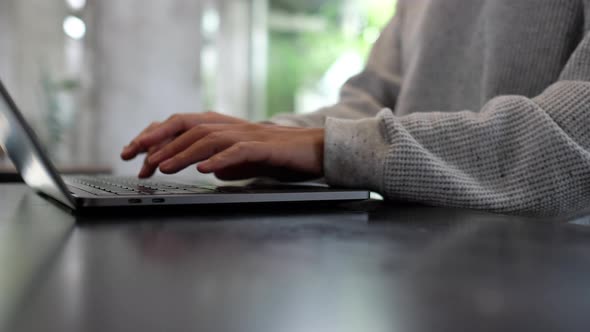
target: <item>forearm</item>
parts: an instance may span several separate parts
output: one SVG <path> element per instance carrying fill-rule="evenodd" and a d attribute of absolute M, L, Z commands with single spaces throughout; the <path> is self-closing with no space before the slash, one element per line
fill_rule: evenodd
<path fill-rule="evenodd" d="M 435 205 L 482 209 L 500 212 L 553 215 L 577 210 L 590 204 L 590 136 L 587 131 L 590 115 L 585 109 L 590 103 L 590 82 L 559 82 L 537 98 L 529 99 L 518 96 L 499 97 L 489 102 L 480 113 L 467 112 L 445 113 L 421 113 L 403 117 L 395 117 L 390 110 L 384 110 L 376 118 L 360 121 L 329 120 L 326 128 L 325 177 L 332 184 L 366 188 L 381 192 L 386 198 L 413 201 Z"/>

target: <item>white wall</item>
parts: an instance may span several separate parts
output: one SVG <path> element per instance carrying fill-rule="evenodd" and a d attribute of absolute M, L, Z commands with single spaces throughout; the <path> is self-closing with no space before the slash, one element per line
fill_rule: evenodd
<path fill-rule="evenodd" d="M 267 20 L 268 10 L 267 0 L 218 0 L 213 2 L 213 7 L 219 12 L 220 20 L 220 27 L 216 41 L 218 67 L 217 70 L 215 110 L 224 113 L 252 120 L 262 120 L 265 113 L 266 68 L 267 64 L 268 42 Z"/>
<path fill-rule="evenodd" d="M 14 38 L 13 34 L 14 20 L 14 0 L 2 0 L 0 3 L 0 77 L 6 85 L 14 86 L 13 68 L 15 57 L 13 49 L 13 44 Z"/>
<path fill-rule="evenodd" d="M 45 107 L 41 86 L 41 79 L 43 73 L 56 78 L 64 73 L 64 59 L 63 46 L 65 37 L 62 31 L 61 23 L 66 14 L 66 6 L 63 1 L 57 2 L 42 0 L 1 0 L 0 7 L 0 74 L 22 110 L 32 122 L 41 127 L 44 121 Z"/>
<path fill-rule="evenodd" d="M 123 146 L 152 120 L 162 120 L 174 113 L 195 112 L 201 111 L 200 84 L 200 48 L 201 38 L 199 1 L 189 0 L 157 1 L 131 0 L 101 0 L 95 2 L 93 27 L 95 31 L 93 77 L 94 75 L 94 98 L 97 115 L 95 127 L 97 135 L 97 161 L 113 165 L 117 173 L 134 174 L 139 170 L 139 161 L 132 163 L 120 163 L 119 154 Z"/>

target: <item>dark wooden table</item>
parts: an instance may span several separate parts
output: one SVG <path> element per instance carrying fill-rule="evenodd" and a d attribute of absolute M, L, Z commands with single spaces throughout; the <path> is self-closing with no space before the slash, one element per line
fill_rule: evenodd
<path fill-rule="evenodd" d="M 354 331 L 369 332 L 394 331 L 590 331 L 590 220 L 584 217 L 555 220 L 529 219 L 488 214 L 479 212 L 396 204 L 373 201 L 325 207 L 296 208 L 165 211 L 148 215 L 112 215 L 76 217 L 58 208 L 19 185 L 2 185 L 0 191 L 0 331 L 234 331 L 273 332 Z"/>

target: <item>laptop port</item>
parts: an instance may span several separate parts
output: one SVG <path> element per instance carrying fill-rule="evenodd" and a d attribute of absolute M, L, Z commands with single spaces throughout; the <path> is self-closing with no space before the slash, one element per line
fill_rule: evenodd
<path fill-rule="evenodd" d="M 142 202 L 142 200 L 140 199 L 130 199 L 127 201 L 131 204 L 141 204 Z"/>
<path fill-rule="evenodd" d="M 164 203 L 165 201 L 165 199 L 161 198 L 156 198 L 151 200 L 153 201 L 151 202 L 156 203 Z"/>

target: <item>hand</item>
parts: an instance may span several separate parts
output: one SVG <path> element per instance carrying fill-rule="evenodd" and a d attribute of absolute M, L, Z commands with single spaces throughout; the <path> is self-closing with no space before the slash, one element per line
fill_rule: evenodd
<path fill-rule="evenodd" d="M 153 173 L 145 173 L 145 167 L 149 170 L 159 168 L 163 173 L 170 174 L 175 173 L 195 163 L 200 163 L 197 168 L 202 173 L 213 173 L 219 178 L 225 180 L 236 180 L 262 176 L 266 176 L 284 180 L 302 180 L 321 177 L 323 173 L 324 130 L 286 127 L 273 125 L 257 124 L 241 121 L 233 123 L 203 123 L 194 125 L 189 129 L 184 129 L 178 137 L 171 138 L 172 134 L 164 135 L 156 130 L 165 124 L 156 124 L 141 134 L 126 149 L 122 155 L 124 159 L 131 159 L 139 153 L 133 155 L 130 150 L 148 152 L 144 168 L 139 177 L 150 177 Z M 175 132 L 170 129 L 167 133 Z"/>
<path fill-rule="evenodd" d="M 126 146 L 121 154 L 122 160 L 131 160 L 143 153 L 147 154 L 144 161 L 144 165 L 139 174 L 139 178 L 146 178 L 151 177 L 155 172 L 158 167 L 147 163 L 147 159 L 181 134 L 200 124 L 214 124 L 247 123 L 246 121 L 233 117 L 227 116 L 212 112 L 207 112 L 198 114 L 175 114 L 163 122 L 154 122 L 144 130 Z"/>

